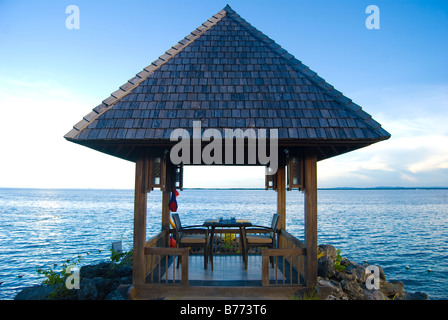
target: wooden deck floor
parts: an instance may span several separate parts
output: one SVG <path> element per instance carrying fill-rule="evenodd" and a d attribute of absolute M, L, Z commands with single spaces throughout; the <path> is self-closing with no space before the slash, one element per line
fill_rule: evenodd
<path fill-rule="evenodd" d="M 278 299 L 285 300 L 289 299 L 298 292 L 304 290 L 305 286 L 278 286 L 262 287 L 262 262 L 261 255 L 249 255 L 248 260 L 248 267 L 246 271 L 240 255 L 218 255 L 214 256 L 214 269 L 212 272 L 210 264 L 204 271 L 203 265 L 204 259 L 202 255 L 189 255 L 189 287 L 180 286 L 182 265 L 181 263 L 178 270 L 175 262 L 171 260 L 161 264 L 166 266 L 160 272 L 160 285 L 145 285 L 141 287 L 135 299 L 194 299 Z M 280 285 L 283 281 L 282 266 L 276 269 L 270 268 L 269 273 L 270 283 L 274 285 L 276 277 Z M 286 282 L 289 282 L 289 275 L 286 275 Z M 158 283 L 158 279 L 154 279 L 154 283 Z M 173 276 L 176 284 L 173 286 Z"/>
<path fill-rule="evenodd" d="M 203 255 L 189 255 L 189 282 L 190 286 L 261 286 L 262 280 L 262 263 L 260 255 L 248 255 L 248 267 L 246 271 L 242 259 L 240 255 L 218 255 L 214 256 L 214 267 L 212 272 L 210 262 L 206 270 L 203 267 Z M 163 283 L 168 275 L 168 280 L 172 282 L 174 270 L 175 281 L 181 281 L 181 266 L 176 270 L 176 264 L 171 262 L 167 271 L 161 278 Z M 278 267 L 277 270 L 270 268 L 270 272 L 269 277 L 271 282 L 275 282 L 276 277 L 279 281 L 283 281 L 283 273 Z"/>

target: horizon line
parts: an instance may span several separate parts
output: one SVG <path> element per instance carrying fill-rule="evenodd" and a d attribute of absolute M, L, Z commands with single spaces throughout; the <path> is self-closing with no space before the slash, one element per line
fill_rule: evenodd
<path fill-rule="evenodd" d="M 422 189 L 426 190 L 437 189 L 448 189 L 448 186 L 440 186 L 418 187 L 407 187 L 397 186 L 393 187 L 385 186 L 378 186 L 376 187 L 318 187 L 317 190 L 415 190 Z M 48 187 L 0 187 L 0 189 L 15 189 L 22 190 L 20 189 L 39 190 L 127 190 L 131 191 L 135 189 L 125 188 L 72 188 L 64 187 L 66 188 Z M 183 190 L 267 190 L 263 187 L 184 187 Z"/>

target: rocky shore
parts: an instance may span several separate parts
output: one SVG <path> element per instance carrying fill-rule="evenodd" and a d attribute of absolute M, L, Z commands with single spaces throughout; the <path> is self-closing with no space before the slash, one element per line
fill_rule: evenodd
<path fill-rule="evenodd" d="M 330 300 L 429 300 L 429 295 L 419 292 L 411 293 L 405 291 L 404 285 L 401 281 L 395 280 L 387 280 L 384 272 L 381 266 L 377 266 L 379 271 L 379 289 L 368 289 L 366 285 L 366 281 L 372 274 L 365 271 L 369 264 L 358 264 L 345 258 L 338 257 L 338 252 L 332 245 L 319 245 L 319 252 L 321 256 L 318 260 L 318 294 L 321 299 Z"/>
<path fill-rule="evenodd" d="M 60 290 L 62 285 L 57 286 L 39 285 L 25 288 L 16 295 L 14 300 L 128 300 L 127 292 L 132 282 L 132 266 L 128 264 L 119 264 L 112 262 L 104 262 L 94 265 L 87 265 L 80 268 L 80 284 L 79 289 L 65 290 Z"/>
<path fill-rule="evenodd" d="M 379 265 L 379 289 L 367 289 L 366 280 L 372 274 L 366 273 L 367 264 L 359 264 L 339 256 L 337 251 L 332 245 L 319 245 L 318 272 L 318 284 L 316 292 L 319 299 L 328 300 L 429 300 L 429 295 L 419 292 L 412 293 L 406 292 L 402 282 L 395 280 L 387 280 L 383 270 Z M 54 299 L 61 300 L 128 300 L 127 292 L 132 282 L 132 265 L 130 261 L 126 263 L 105 262 L 94 265 L 83 266 L 80 270 L 80 288 L 76 290 L 57 290 L 61 287 L 41 285 L 25 288 L 15 296 L 15 300 L 49 300 Z"/>

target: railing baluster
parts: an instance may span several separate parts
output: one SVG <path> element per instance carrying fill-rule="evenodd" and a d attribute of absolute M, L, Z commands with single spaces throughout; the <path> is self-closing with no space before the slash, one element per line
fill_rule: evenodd
<path fill-rule="evenodd" d="M 165 283 L 168 284 L 168 256 L 166 253 L 165 258 L 165 276 L 166 280 Z"/>
<path fill-rule="evenodd" d="M 283 271 L 282 269 L 283 277 L 283 284 L 285 284 L 285 275 L 286 277 L 285 272 L 285 256 L 282 256 L 283 264 L 282 262 L 282 267 Z"/>
<path fill-rule="evenodd" d="M 153 273 L 154 267 L 153 269 L 154 265 L 153 266 L 154 262 L 154 255 L 151 254 L 150 257 L 151 274 L 151 283 L 154 283 L 154 271 Z"/>
<path fill-rule="evenodd" d="M 161 283 L 161 257 L 162 256 L 158 255 L 158 267 L 159 265 L 158 270 L 158 283 Z"/>
<path fill-rule="evenodd" d="M 175 265 L 176 255 L 173 255 L 173 262 L 172 266 L 173 272 L 173 285 L 175 282 L 175 269 L 176 271 Z"/>
<path fill-rule="evenodd" d="M 277 257 L 272 257 L 273 261 L 274 261 L 275 273 L 275 284 L 277 284 L 278 274 L 278 257 L 276 256 Z"/>
<path fill-rule="evenodd" d="M 292 270 L 293 260 L 294 256 L 290 256 L 290 272 L 289 270 L 290 278 L 290 283 L 292 286 L 292 277 L 293 279 L 292 274 L 293 276 Z"/>
<path fill-rule="evenodd" d="M 298 256 L 297 259 L 297 268 L 296 266 L 297 274 L 297 285 L 301 284 L 300 283 L 300 267 L 299 267 L 301 263 L 302 257 Z"/>

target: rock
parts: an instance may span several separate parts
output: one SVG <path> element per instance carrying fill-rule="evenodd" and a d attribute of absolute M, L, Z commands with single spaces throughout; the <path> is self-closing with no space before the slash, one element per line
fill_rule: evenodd
<path fill-rule="evenodd" d="M 352 272 L 346 272 L 345 270 L 343 271 L 336 271 L 334 275 L 330 278 L 332 279 L 340 282 L 343 280 L 350 282 L 355 282 L 356 280 L 356 275 Z"/>
<path fill-rule="evenodd" d="M 413 300 L 429 300 L 430 298 L 428 294 L 421 292 L 414 292 L 416 293 L 412 294 L 413 298 Z"/>
<path fill-rule="evenodd" d="M 382 280 L 380 282 L 380 289 L 384 295 L 391 298 L 398 294 L 400 294 L 404 292 L 404 286 L 403 282 L 399 281 L 391 281 L 387 282 Z"/>
<path fill-rule="evenodd" d="M 123 278 L 124 277 L 132 276 L 132 272 L 133 270 L 132 266 L 128 266 L 124 265 L 126 266 L 122 266 L 120 270 L 120 274 Z"/>
<path fill-rule="evenodd" d="M 363 290 L 360 285 L 356 284 L 358 283 L 342 280 L 341 283 L 342 290 L 345 292 L 350 300 L 363 300 L 366 298 L 364 294 Z"/>
<path fill-rule="evenodd" d="M 379 274 L 380 280 L 382 280 L 386 281 L 386 276 L 384 271 L 382 267 L 378 265 L 375 266 L 377 266 L 379 270 Z M 370 265 L 366 263 L 362 265 L 366 268 Z"/>
<path fill-rule="evenodd" d="M 400 300 L 429 300 L 429 295 L 421 292 L 410 293 L 408 292 L 403 292 L 403 293 L 399 295 L 397 299 Z"/>
<path fill-rule="evenodd" d="M 327 256 L 324 256 L 318 260 L 318 276 L 320 276 L 326 278 L 330 278 L 334 275 L 336 271 L 335 272 L 334 260 Z"/>
<path fill-rule="evenodd" d="M 318 276 L 319 276 L 327 278 L 331 278 L 335 273 L 336 272 L 334 263 L 337 255 L 337 251 L 336 250 L 333 246 L 329 245 L 319 245 L 318 249 L 319 249 L 318 253 L 323 253 L 323 257 L 322 255 L 318 260 Z"/>
<path fill-rule="evenodd" d="M 82 266 L 80 270 L 80 289 L 65 291 L 65 284 L 61 284 L 62 288 L 58 286 L 53 287 L 45 285 L 39 285 L 25 288 L 15 296 L 14 300 L 61 300 L 101 300 L 105 299 L 121 285 L 129 286 L 132 282 L 132 265 L 117 264 L 110 262 L 103 262 L 98 264 Z M 120 291 L 122 297 L 126 299 L 127 295 L 127 291 L 124 292 Z M 117 299 L 120 297 L 115 293 L 110 298 Z M 47 297 L 53 293 L 53 297 Z"/>
<path fill-rule="evenodd" d="M 342 258 L 340 262 L 340 265 L 346 267 L 356 264 L 356 263 L 353 262 L 345 258 Z"/>
<path fill-rule="evenodd" d="M 333 290 L 331 291 L 338 291 L 342 289 L 340 283 L 336 281 L 332 280 L 326 280 L 328 279 L 319 278 L 317 284 L 320 286 L 327 287 L 331 289 Z"/>
<path fill-rule="evenodd" d="M 335 265 L 338 253 L 336 249 L 330 245 L 319 245 L 319 253 L 324 253 L 318 260 L 318 284 L 317 288 L 319 296 L 323 299 L 328 300 L 387 300 L 391 299 L 402 300 L 429 300 L 429 295 L 420 292 L 410 293 L 404 291 L 404 284 L 400 281 L 391 281 L 387 282 L 385 273 L 382 267 L 377 265 L 378 269 L 377 275 L 380 281 L 378 289 L 369 290 L 366 286 L 367 279 L 373 273 L 366 273 L 367 267 L 375 265 L 366 261 L 362 264 L 358 264 L 344 257 L 338 259 L 340 267 Z"/>
<path fill-rule="evenodd" d="M 116 265 L 112 267 L 110 271 L 110 275 L 108 277 L 112 278 L 116 278 L 127 277 L 132 276 L 132 267 L 127 265 L 119 266 L 121 265 Z"/>
<path fill-rule="evenodd" d="M 377 290 L 375 289 L 369 290 L 365 288 L 363 290 L 364 295 L 366 300 L 389 300 L 388 297 L 383 294 L 381 290 Z"/>
<path fill-rule="evenodd" d="M 120 283 L 123 284 L 132 284 L 132 274 L 131 276 L 123 277 L 120 279 Z"/>
<path fill-rule="evenodd" d="M 317 292 L 319 296 L 324 298 L 326 300 L 346 300 L 347 298 L 346 294 L 343 291 L 340 283 L 336 281 L 333 280 L 319 279 L 317 283 L 318 284 L 317 288 Z M 327 298 L 332 297 L 329 299 Z"/>
<path fill-rule="evenodd" d="M 372 274 L 370 273 L 366 273 L 366 270 L 369 265 L 370 264 L 364 264 L 360 265 L 355 263 L 356 262 L 350 262 L 350 264 L 346 267 L 345 272 L 348 274 L 353 274 L 358 282 L 364 284 L 369 276 Z M 383 269 L 379 266 L 377 266 L 379 270 L 379 276 L 380 280 L 382 280 L 386 281 L 386 277 Z"/>
<path fill-rule="evenodd" d="M 386 280 L 386 276 L 384 271 L 382 267 L 380 266 L 378 266 L 380 274 L 380 279 L 384 280 L 385 282 Z"/>
<path fill-rule="evenodd" d="M 108 294 L 104 299 L 105 300 L 128 300 L 127 298 L 123 297 L 122 293 L 117 289 L 115 289 L 115 290 Z"/>
<path fill-rule="evenodd" d="M 110 273 L 111 264 L 106 262 L 105 262 L 94 265 L 88 265 L 81 267 L 80 271 L 80 275 L 81 279 L 85 278 L 92 279 L 98 277 L 107 277 L 111 274 Z"/>
<path fill-rule="evenodd" d="M 98 300 L 102 300 L 111 292 L 117 288 L 119 284 L 118 280 L 99 277 L 95 277 L 97 278 L 92 279 L 93 283 L 95 286 L 97 291 L 97 295 L 96 299 Z"/>
<path fill-rule="evenodd" d="M 95 285 L 93 280 L 88 278 L 83 278 L 81 281 L 80 285 L 80 289 L 78 291 L 78 300 L 96 300 L 98 295 L 98 292 Z"/>
<path fill-rule="evenodd" d="M 334 262 L 336 260 L 337 256 L 337 250 L 331 245 L 320 245 L 318 246 L 319 252 L 324 252 L 324 256 L 331 258 Z"/>
<path fill-rule="evenodd" d="M 34 286 L 25 288 L 18 293 L 14 298 L 14 300 L 48 300 L 48 295 L 52 293 L 54 288 L 51 286 L 39 285 Z"/>
<path fill-rule="evenodd" d="M 105 262 L 95 265 L 83 266 L 80 271 L 81 280 L 80 287 L 78 294 L 78 300 L 101 300 L 114 298 L 115 301 L 118 297 L 117 293 L 109 297 L 109 295 L 115 291 L 119 286 L 121 284 L 125 283 L 129 284 L 132 283 L 132 266 Z"/>
<path fill-rule="evenodd" d="M 365 282 L 369 274 L 366 274 L 366 267 L 362 266 L 363 265 L 352 264 L 350 265 L 348 265 L 345 270 L 345 273 L 350 274 L 352 274 L 357 282 L 363 284 L 365 284 Z"/>

